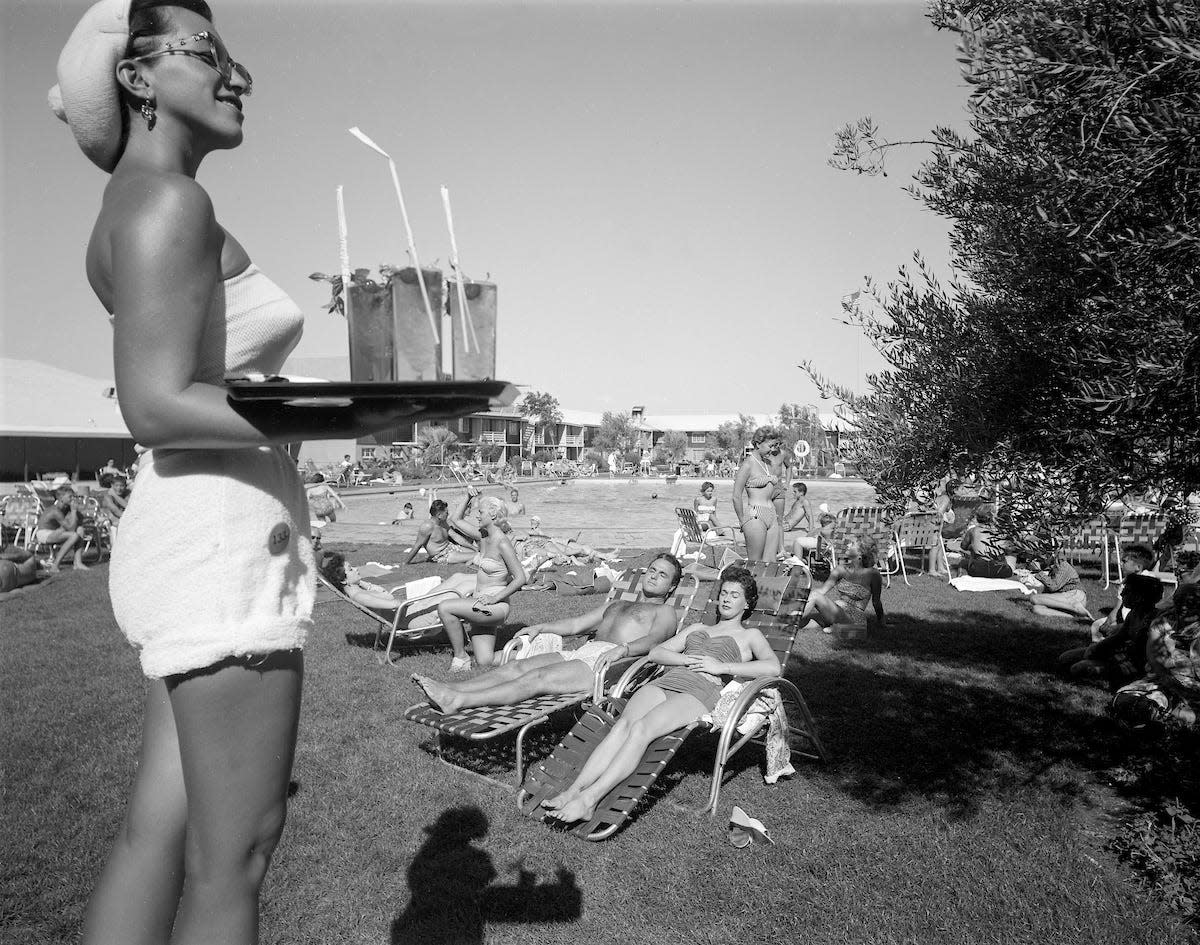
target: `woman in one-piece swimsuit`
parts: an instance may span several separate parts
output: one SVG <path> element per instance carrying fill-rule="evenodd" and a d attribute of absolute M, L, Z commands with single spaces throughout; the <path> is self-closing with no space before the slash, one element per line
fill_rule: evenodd
<path fill-rule="evenodd" d="M 774 427 L 764 426 L 755 430 L 752 439 L 752 449 L 741 465 L 735 477 L 733 489 L 733 502 L 746 542 L 748 559 L 752 561 L 764 561 L 768 553 L 773 558 L 781 547 L 782 528 L 776 509 L 775 498 L 779 477 L 773 474 L 771 468 L 771 456 L 781 448 L 781 436 Z"/>
<path fill-rule="evenodd" d="M 301 440 L 354 438 L 395 425 L 409 408 L 404 404 L 334 407 L 230 406 L 224 380 L 230 376 L 277 373 L 301 336 L 303 314 L 219 223 L 211 198 L 195 178 L 208 153 L 239 146 L 251 76 L 227 52 L 206 2 L 180 0 L 168 5 L 120 0 L 97 3 L 84 14 L 58 60 L 59 85 L 50 96 L 83 152 L 109 176 L 86 253 L 86 276 L 114 325 L 113 361 L 122 417 L 144 453 L 109 570 L 109 594 L 118 626 L 136 648 L 147 683 L 141 752 L 124 822 L 85 911 L 82 942 L 258 941 L 258 894 L 284 823 L 300 713 L 305 635 L 311 626 L 315 571 L 304 488 L 284 444 Z M 181 520 L 188 524 L 188 541 L 177 539 Z"/>
<path fill-rule="evenodd" d="M 438 613 L 445 627 L 454 652 L 450 667 L 452 673 L 471 669 L 471 660 L 466 651 L 467 627 L 471 632 L 471 647 L 478 665 L 486 667 L 494 663 L 495 631 L 507 618 L 510 608 L 508 598 L 527 583 L 528 577 L 510 540 L 506 503 L 494 496 L 486 496 L 478 500 L 475 526 L 460 518 L 455 527 L 477 541 L 480 549 L 473 561 L 477 568 L 474 587 L 464 599 L 446 601 L 438 605 Z M 470 492 L 473 497 L 479 493 L 471 487 Z"/>
<path fill-rule="evenodd" d="M 820 626 L 828 633 L 832 624 L 851 624 L 861 626 L 867 623 L 866 603 L 871 600 L 878 625 L 885 628 L 885 617 L 881 601 L 882 578 L 876 566 L 877 542 L 870 536 L 858 536 L 849 538 L 846 545 L 846 564 L 834 568 L 825 584 L 819 589 L 812 592 L 802 615 L 811 620 L 806 629 Z"/>
<path fill-rule="evenodd" d="M 649 745 L 659 737 L 699 719 L 713 709 L 723 685 L 732 677 L 747 679 L 779 675 L 781 663 L 760 631 L 742 624 L 757 603 L 758 593 L 754 578 L 746 568 L 732 565 L 722 573 L 717 607 L 718 623 L 711 627 L 692 626 L 650 651 L 649 660 L 670 668 L 666 674 L 638 688 L 605 738 L 598 744 L 570 786 L 564 792 L 543 802 L 542 806 L 551 817 L 567 822 L 591 819 L 600 801 L 635 770 Z"/>

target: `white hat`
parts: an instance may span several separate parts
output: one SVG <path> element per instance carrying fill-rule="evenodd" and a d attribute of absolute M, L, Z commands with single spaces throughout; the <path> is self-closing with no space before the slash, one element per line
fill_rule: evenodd
<path fill-rule="evenodd" d="M 58 84 L 48 92 L 49 106 L 61 120 L 67 122 L 78 144 L 85 155 L 102 169 L 111 173 L 120 155 L 122 129 L 122 105 L 115 71 L 117 63 L 125 56 L 130 34 L 129 21 L 130 0 L 101 0 L 86 11 L 69 38 L 60 55 L 57 66 Z"/>

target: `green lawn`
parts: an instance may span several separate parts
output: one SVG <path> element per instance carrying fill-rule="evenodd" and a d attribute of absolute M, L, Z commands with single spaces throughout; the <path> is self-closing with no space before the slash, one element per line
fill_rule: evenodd
<path fill-rule="evenodd" d="M 396 669 L 379 667 L 370 649 L 372 627 L 366 618 L 340 603 L 319 604 L 307 652 L 306 694 L 295 776 L 299 784 L 264 896 L 264 943 L 706 943 L 802 941 L 806 943 L 1001 942 L 1157 943 L 1187 941 L 1186 932 L 1105 849 L 1120 801 L 1107 783 L 1121 762 L 1121 743 L 1103 715 L 1104 692 L 1063 684 L 1045 671 L 1056 654 L 1080 638 L 1079 631 L 1038 618 L 1002 594 L 959 594 L 930 576 L 884 591 L 892 628 L 861 644 L 837 649 L 826 634 L 804 634 L 790 673 L 806 695 L 833 760 L 827 767 L 803 761 L 795 778 L 770 787 L 761 780 L 761 752 L 751 746 L 738 756 L 717 819 L 682 814 L 669 800 L 700 804 L 707 792 L 712 741 L 700 735 L 685 746 L 638 819 L 609 841 L 591 845 L 522 818 L 509 794 L 453 771 L 419 748 L 428 731 L 401 721 L 402 710 L 417 699 L 408 672 L 445 673 L 446 652 L 415 652 Z M 0 943 L 74 942 L 86 897 L 119 821 L 136 756 L 143 682 L 135 657 L 114 626 L 106 597 L 106 565 L 0 604 L 0 758 L 4 763 L 0 817 Z M 600 601 L 526 592 L 515 598 L 514 619 L 525 624 L 581 611 Z M 726 842 L 725 821 L 734 802 L 766 823 L 777 843 L 736 850 Z M 397 561 L 399 548 L 346 546 L 351 561 Z M 1093 585 L 1092 607 L 1112 600 Z M 419 565 L 412 576 L 438 572 Z"/>

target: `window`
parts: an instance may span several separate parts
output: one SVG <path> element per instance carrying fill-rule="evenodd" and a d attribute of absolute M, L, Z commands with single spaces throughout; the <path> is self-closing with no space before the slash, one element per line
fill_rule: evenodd
<path fill-rule="evenodd" d="M 691 445 L 698 446 L 704 446 L 707 442 L 707 433 L 701 432 L 700 433 L 692 432 L 689 438 Z"/>

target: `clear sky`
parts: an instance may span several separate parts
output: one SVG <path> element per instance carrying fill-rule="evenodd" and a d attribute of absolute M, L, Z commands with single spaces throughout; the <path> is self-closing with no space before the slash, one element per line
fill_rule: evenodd
<path fill-rule="evenodd" d="M 919 0 L 816 2 L 308 2 L 215 0 L 216 23 L 232 53 L 256 78 L 240 149 L 211 155 L 199 171 L 223 223 L 307 313 L 300 356 L 346 353 L 345 323 L 322 310 L 329 287 L 306 276 L 338 268 L 335 187 L 345 185 L 352 265 L 407 264 L 403 230 L 386 163 L 346 133 L 356 124 L 396 158 L 422 264 L 447 263 L 450 251 L 438 187 L 450 188 L 461 261 L 469 276 L 493 279 L 499 286 L 498 375 L 549 391 L 565 406 L 600 411 L 645 404 L 648 413 L 771 412 L 783 401 L 817 402 L 815 390 L 794 365 L 805 356 L 850 387 L 881 362 L 853 328 L 838 323 L 840 298 L 869 275 L 886 282 L 918 250 L 944 272 L 947 225 L 901 190 L 925 151 L 896 154 L 886 180 L 834 171 L 826 165 L 838 126 L 870 113 L 892 138 L 921 137 L 936 124 L 964 127 L 966 87 L 958 72 L 953 36 L 932 30 Z M 3 354 L 46 361 L 97 377 L 111 377 L 111 330 L 83 275 L 83 253 L 106 178 L 84 158 L 44 103 L 60 48 L 87 3 L 64 0 L 0 0 L 3 272 Z"/>

